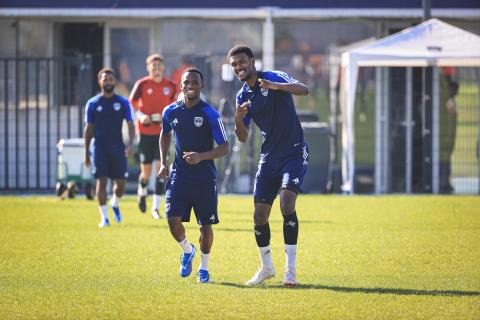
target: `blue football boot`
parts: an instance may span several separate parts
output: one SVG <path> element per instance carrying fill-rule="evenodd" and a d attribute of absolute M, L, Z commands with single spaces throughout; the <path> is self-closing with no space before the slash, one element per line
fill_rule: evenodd
<path fill-rule="evenodd" d="M 210 281 L 210 276 L 208 270 L 199 269 L 197 275 L 198 273 L 197 283 L 209 283 Z"/>
<path fill-rule="evenodd" d="M 190 253 L 182 253 L 180 260 L 180 273 L 181 277 L 186 277 L 190 275 L 192 270 L 192 262 L 196 252 L 196 248 L 192 243 L 192 252 Z"/>
<path fill-rule="evenodd" d="M 115 207 L 111 206 L 111 207 L 114 212 L 114 218 L 117 223 L 121 223 L 122 219 L 121 213 L 119 207 Z"/>

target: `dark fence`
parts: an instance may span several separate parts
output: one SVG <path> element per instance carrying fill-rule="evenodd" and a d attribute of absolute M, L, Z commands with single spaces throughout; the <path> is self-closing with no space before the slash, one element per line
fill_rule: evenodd
<path fill-rule="evenodd" d="M 0 148 L 1 152 L 0 163 L 0 190 L 33 190 L 51 189 L 55 186 L 56 166 L 56 144 L 61 138 L 81 137 L 83 128 L 84 105 L 92 91 L 91 84 L 91 60 L 88 56 L 74 58 L 6 58 L 0 60 Z"/>

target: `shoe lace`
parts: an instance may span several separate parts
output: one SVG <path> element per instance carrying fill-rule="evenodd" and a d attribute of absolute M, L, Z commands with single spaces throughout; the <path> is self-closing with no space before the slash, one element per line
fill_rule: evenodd
<path fill-rule="evenodd" d="M 207 270 L 199 270 L 198 273 L 201 278 L 209 278 L 210 276 Z"/>
<path fill-rule="evenodd" d="M 186 264 L 190 256 L 190 254 L 184 253 L 183 253 L 180 258 L 180 260 L 182 264 L 182 265 Z"/>
<path fill-rule="evenodd" d="M 286 278 L 290 280 L 297 280 L 295 279 L 296 277 L 296 273 L 294 271 L 288 270 L 287 270 L 285 274 L 286 274 Z"/>

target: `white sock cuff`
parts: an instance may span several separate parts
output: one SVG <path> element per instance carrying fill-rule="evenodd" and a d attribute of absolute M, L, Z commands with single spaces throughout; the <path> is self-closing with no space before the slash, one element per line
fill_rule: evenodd
<path fill-rule="evenodd" d="M 152 197 L 152 211 L 158 210 L 160 206 L 161 199 L 161 195 L 154 194 Z"/>
<path fill-rule="evenodd" d="M 262 253 L 267 251 L 270 250 L 270 245 L 269 245 L 265 247 L 258 247 L 259 251 L 262 252 Z"/>
<path fill-rule="evenodd" d="M 105 205 L 101 205 L 100 207 L 99 205 L 99 209 L 101 216 L 101 218 L 108 219 L 108 215 L 107 206 Z"/>
<path fill-rule="evenodd" d="M 110 201 L 110 205 L 113 207 L 118 207 L 119 205 L 119 203 L 121 199 L 121 197 L 119 197 L 115 194 L 114 193 Z"/>
<path fill-rule="evenodd" d="M 186 237 L 183 241 L 178 242 L 182 249 L 184 253 L 191 253 L 192 251 L 192 246 L 190 242 L 189 242 Z"/>
<path fill-rule="evenodd" d="M 143 188 L 139 183 L 138 185 L 137 194 L 140 196 L 147 196 L 148 194 L 148 188 L 147 186 Z"/>

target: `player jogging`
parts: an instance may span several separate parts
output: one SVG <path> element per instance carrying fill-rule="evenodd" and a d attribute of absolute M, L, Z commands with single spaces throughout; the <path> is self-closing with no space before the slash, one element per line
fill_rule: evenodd
<path fill-rule="evenodd" d="M 183 278 L 189 276 L 192 270 L 192 262 L 196 252 L 196 247 L 187 240 L 184 227 L 182 222 L 189 222 L 192 207 L 200 228 L 200 237 L 201 261 L 198 271 L 198 283 L 210 283 L 210 275 L 208 269 L 208 265 L 213 238 L 212 224 L 218 224 L 216 177 L 216 170 L 213 160 L 227 154 L 229 150 L 229 146 L 225 130 L 219 114 L 212 106 L 200 99 L 200 91 L 203 86 L 203 75 L 198 69 L 190 68 L 183 73 L 181 80 L 181 87 L 184 97 L 166 108 L 163 113 L 163 126 L 160 138 L 161 167 L 158 175 L 164 178 L 168 177 L 167 153 L 171 142 L 172 130 L 174 134 L 175 158 L 172 169 L 166 185 L 165 209 L 171 234 L 181 247 L 183 252 L 181 256 L 180 274 Z M 214 140 L 218 146 L 214 148 Z"/>
<path fill-rule="evenodd" d="M 270 228 L 268 220 L 274 200 L 280 189 L 280 207 L 283 218 L 283 229 L 286 257 L 286 264 L 284 278 L 284 286 L 294 286 L 298 285 L 296 277 L 296 249 L 299 226 L 295 206 L 297 195 L 301 191 L 301 187 L 308 163 L 308 148 L 304 141 L 303 132 L 295 108 L 292 95 L 308 95 L 308 87 L 282 71 L 256 71 L 255 66 L 255 60 L 251 48 L 244 46 L 234 46 L 228 53 L 228 59 L 234 73 L 238 79 L 245 83 L 237 95 L 237 105 L 235 117 L 235 132 L 240 142 L 245 142 L 248 136 L 248 130 L 249 124 L 252 119 L 259 128 L 264 139 L 260 151 L 260 159 L 254 185 L 254 232 L 261 259 L 261 267 L 251 279 L 246 282 L 247 286 L 257 285 L 270 278 L 275 276 L 270 247 Z"/>
<path fill-rule="evenodd" d="M 101 89 L 101 93 L 91 98 L 86 105 L 84 137 L 85 141 L 84 162 L 87 167 L 91 167 L 96 179 L 96 191 L 101 217 L 100 227 L 105 227 L 110 225 L 106 206 L 107 196 L 106 190 L 108 178 L 113 179 L 113 195 L 110 201 L 110 205 L 113 209 L 116 222 L 120 223 L 122 219 L 119 207 L 120 200 L 125 190 L 125 182 L 128 175 L 126 157 L 131 154 L 135 133 L 132 110 L 131 106 L 127 99 L 114 93 L 116 79 L 112 69 L 104 68 L 98 72 L 98 82 Z M 122 135 L 122 126 L 125 119 L 128 125 L 129 138 L 127 146 L 124 145 Z M 91 163 L 89 149 L 92 138 L 95 138 L 93 148 L 93 163 Z"/>
<path fill-rule="evenodd" d="M 152 54 L 146 58 L 146 67 L 149 75 L 137 81 L 130 95 L 130 100 L 133 106 L 137 111 L 137 127 L 140 134 L 140 141 L 139 145 L 141 169 L 138 186 L 138 204 L 139 208 L 142 213 L 146 213 L 146 198 L 148 193 L 147 189 L 152 170 L 152 161 L 156 160 L 156 172 L 160 169 L 159 137 L 161 129 L 161 117 L 164 107 L 175 101 L 176 92 L 176 88 L 175 84 L 164 78 L 164 58 L 159 54 Z M 164 181 L 158 176 L 155 183 L 155 193 L 152 198 L 152 206 L 151 210 L 153 219 L 157 219 L 161 218 L 159 211 L 160 200 L 164 190 Z"/>

